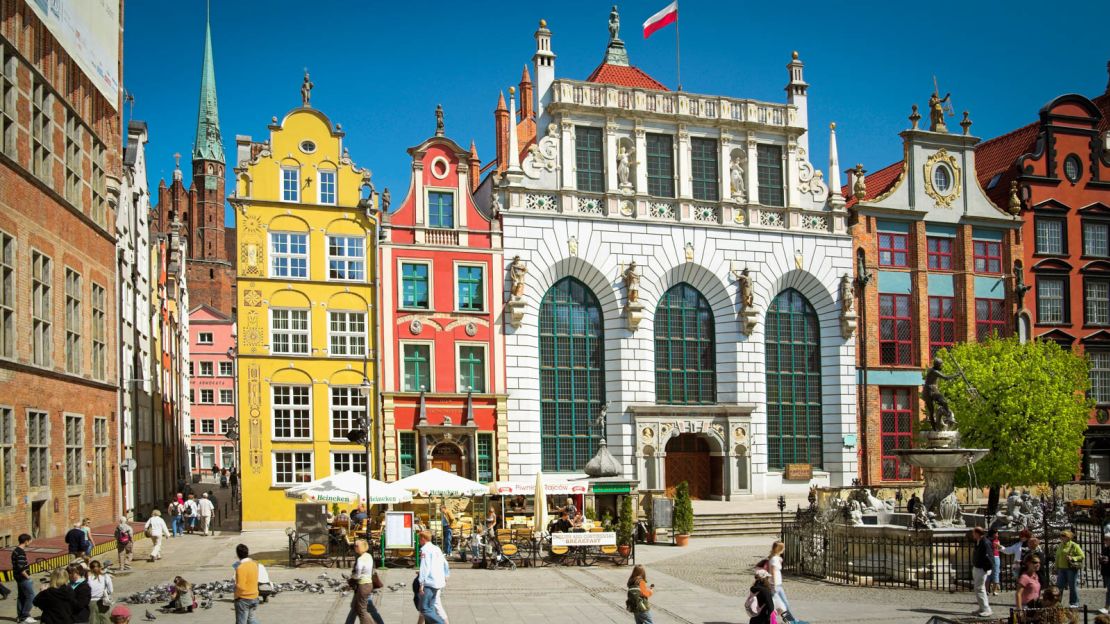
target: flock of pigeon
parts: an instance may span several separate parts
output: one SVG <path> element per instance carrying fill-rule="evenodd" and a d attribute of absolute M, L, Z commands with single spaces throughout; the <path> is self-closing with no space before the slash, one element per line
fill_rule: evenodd
<path fill-rule="evenodd" d="M 299 578 L 283 583 L 274 583 L 272 595 L 289 592 L 324 594 L 329 592 L 344 593 L 351 591 L 344 576 L 332 577 L 325 573 L 319 575 L 315 582 Z M 230 601 L 234 596 L 234 580 L 224 580 L 197 584 L 192 587 L 199 609 L 210 609 L 215 601 L 226 599 Z M 152 586 L 145 590 L 122 597 L 120 601 L 131 605 L 168 603 L 171 597 L 172 584 Z M 396 583 L 387 587 L 388 591 L 395 592 L 406 587 L 408 583 Z M 144 619 L 150 621 L 157 619 L 156 615 L 147 608 Z M 168 608 L 164 606 L 159 609 L 168 613 Z"/>

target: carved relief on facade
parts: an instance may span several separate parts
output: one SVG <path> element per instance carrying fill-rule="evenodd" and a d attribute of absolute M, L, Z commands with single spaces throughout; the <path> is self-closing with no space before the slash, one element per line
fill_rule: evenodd
<path fill-rule="evenodd" d="M 827 199 L 828 188 L 824 181 L 823 174 L 821 171 L 815 171 L 812 165 L 806 158 L 807 154 L 804 148 L 798 148 L 798 191 L 804 195 L 812 195 L 814 202 L 823 202 Z"/>
<path fill-rule="evenodd" d="M 951 207 L 952 203 L 959 197 L 962 181 L 962 172 L 955 156 L 941 148 L 927 159 L 923 167 L 925 193 L 935 201 L 937 207 Z M 946 188 L 943 184 L 947 184 Z"/>
<path fill-rule="evenodd" d="M 548 125 L 546 135 L 530 147 L 527 155 L 523 164 L 523 168 L 526 176 L 533 179 L 538 179 L 545 173 L 554 173 L 557 167 L 559 152 L 559 139 L 557 126 L 553 123 Z"/>
<path fill-rule="evenodd" d="M 247 367 L 247 384 L 249 464 L 253 473 L 260 475 L 263 465 L 261 414 L 261 374 L 260 367 L 254 363 Z"/>
<path fill-rule="evenodd" d="M 244 348 L 258 349 L 261 350 L 264 344 L 265 336 L 265 329 L 259 311 L 255 310 L 249 310 L 243 315 L 239 331 L 239 338 Z"/>

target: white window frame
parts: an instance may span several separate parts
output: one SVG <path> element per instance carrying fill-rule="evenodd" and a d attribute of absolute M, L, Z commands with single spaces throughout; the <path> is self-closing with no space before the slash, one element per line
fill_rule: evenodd
<path fill-rule="evenodd" d="M 204 435 L 215 435 L 216 427 L 215 423 L 215 419 L 206 418 L 200 420 L 200 433 Z"/>
<path fill-rule="evenodd" d="M 206 377 L 213 377 L 215 368 L 213 361 L 199 361 L 199 372 L 197 376 Z"/>
<path fill-rule="evenodd" d="M 330 168 L 321 168 L 317 170 L 317 187 L 318 203 L 325 205 L 337 205 L 338 190 L 337 188 L 338 178 L 338 170 Z M 326 174 L 330 174 L 332 179 L 331 184 L 331 197 L 330 201 L 325 199 L 324 188 L 325 190 L 324 177 Z"/>
<path fill-rule="evenodd" d="M 342 472 L 336 468 L 336 456 L 350 456 L 352 471 L 355 467 L 355 459 L 361 459 L 364 464 L 366 461 L 366 455 L 364 450 L 355 451 L 332 451 L 330 455 L 330 467 L 332 475 Z M 355 471 L 361 474 L 366 474 L 363 472 Z"/>
<path fill-rule="evenodd" d="M 309 280 L 311 275 L 311 247 L 310 232 L 286 231 L 271 231 L 269 235 L 269 274 L 271 278 L 290 280 Z M 292 252 L 292 236 L 304 236 L 305 250 L 303 254 Z M 287 245 L 289 252 L 275 252 L 274 236 L 288 236 Z M 305 267 L 305 276 L 293 276 L 293 260 L 303 259 Z M 276 265 L 275 260 L 282 257 L 288 261 L 286 275 L 280 275 L 276 273 Z"/>
<path fill-rule="evenodd" d="M 270 334 L 269 343 L 270 353 L 274 355 L 295 356 L 311 356 L 313 351 L 311 341 L 312 320 L 311 309 L 307 308 L 270 308 L 269 313 L 269 326 Z M 305 329 L 292 329 L 293 318 L 290 313 L 289 320 L 289 328 L 277 331 L 274 325 L 274 312 L 301 312 L 305 313 L 307 324 Z M 302 352 L 291 350 L 283 351 L 276 348 L 275 334 L 289 334 L 288 342 L 291 349 L 294 343 L 293 336 L 305 336 L 306 350 Z"/>
<path fill-rule="evenodd" d="M 1104 240 L 1108 248 L 1110 248 L 1110 224 L 1103 221 L 1083 220 L 1081 224 L 1082 251 L 1081 255 L 1084 257 L 1101 258 L 1110 257 L 1110 254 L 1098 254 L 1089 252 L 1090 245 L 1088 243 L 1090 237 L 1088 232 L 1088 228 L 1102 228 L 1107 231 Z M 1110 253 L 1110 249 L 1106 250 Z"/>
<path fill-rule="evenodd" d="M 291 487 L 300 483 L 295 478 L 297 472 L 296 467 L 296 454 L 302 454 L 308 457 L 309 482 L 315 474 L 315 468 L 314 464 L 315 454 L 312 449 L 284 449 L 271 451 L 271 461 L 272 487 L 279 488 L 286 488 Z M 291 454 L 292 466 L 292 473 L 295 480 L 288 482 L 279 482 L 277 478 L 277 456 L 283 454 Z"/>
<path fill-rule="evenodd" d="M 213 332 L 198 332 L 197 345 L 213 345 Z"/>
<path fill-rule="evenodd" d="M 453 266 L 452 280 L 453 284 L 453 305 L 455 313 L 472 314 L 487 314 L 489 307 L 489 298 L 487 295 L 489 274 L 488 265 L 480 262 L 466 261 L 454 261 Z M 481 310 L 467 310 L 461 309 L 459 287 L 459 276 L 458 272 L 461 267 L 476 267 L 481 269 L 482 276 L 481 293 L 482 306 Z"/>
<path fill-rule="evenodd" d="M 209 405 L 214 404 L 214 398 L 215 396 L 214 389 L 208 388 L 201 388 L 200 391 L 198 404 Z"/>
<path fill-rule="evenodd" d="M 459 197 L 457 188 L 424 186 L 424 225 L 426 228 L 439 230 L 458 230 L 461 226 L 459 222 Z M 430 222 L 430 193 L 443 193 L 451 195 L 452 199 L 452 223 L 451 227 L 432 226 Z"/>
<path fill-rule="evenodd" d="M 1097 358 L 1110 360 L 1110 353 L 1100 350 L 1097 351 L 1093 350 L 1088 353 L 1091 364 L 1089 373 L 1092 386 L 1090 397 L 1099 405 L 1103 405 L 1110 404 L 1110 382 L 1105 388 L 1108 392 L 1106 396 L 1100 396 L 1099 388 L 1104 386 L 1096 382 L 1101 378 L 1110 377 L 1110 365 L 1097 367 L 1096 368 L 1094 360 Z"/>
<path fill-rule="evenodd" d="M 219 390 L 219 404 L 226 405 L 233 404 L 234 398 L 233 389 L 223 388 Z M 225 392 L 227 398 L 225 401 Z"/>
<path fill-rule="evenodd" d="M 301 195 L 300 178 L 300 166 L 293 166 L 283 165 L 280 167 L 279 188 L 281 201 L 291 203 L 299 203 Z M 293 192 L 294 198 L 288 199 L 286 192 L 287 174 L 293 174 L 292 180 L 294 188 Z"/>
<path fill-rule="evenodd" d="M 434 264 L 432 260 L 420 258 L 398 258 L 396 267 L 397 275 L 397 306 L 399 310 L 412 311 L 430 311 L 435 309 L 434 302 Z M 417 307 L 409 307 L 404 305 L 404 275 L 403 270 L 405 264 L 421 264 L 426 266 L 428 271 L 428 306 L 423 308 Z"/>
<path fill-rule="evenodd" d="M 230 377 L 234 375 L 234 369 L 233 362 L 227 361 L 220 361 L 218 366 L 219 376 L 226 377 Z"/>
<path fill-rule="evenodd" d="M 363 358 L 368 352 L 368 316 L 365 311 L 355 310 L 328 310 L 328 352 L 330 357 Z M 362 315 L 363 332 L 355 332 L 350 330 L 350 315 L 352 315 Z M 346 331 L 334 331 L 334 315 L 343 315 Z M 343 338 L 346 346 L 342 352 L 336 349 L 335 338 Z M 361 339 L 363 348 L 359 349 L 352 345 L 352 339 Z"/>
<path fill-rule="evenodd" d="M 326 239 L 328 280 L 360 283 L 366 281 L 367 271 L 367 264 L 366 259 L 367 253 L 365 236 L 361 236 L 338 234 L 327 234 Z M 353 239 L 361 242 L 360 248 L 362 255 L 357 257 L 345 255 L 347 247 L 343 245 L 344 255 L 332 255 L 332 238 Z M 340 263 L 343 268 L 343 272 L 347 277 L 333 277 L 332 272 L 332 261 Z M 352 272 L 351 266 L 356 264 L 360 266 L 361 277 L 355 278 L 349 277 Z"/>
<path fill-rule="evenodd" d="M 356 428 L 358 424 L 357 419 L 350 423 L 351 427 L 343 432 L 342 435 L 336 435 L 336 420 L 335 415 L 337 408 L 332 391 L 341 389 L 352 394 L 348 396 L 357 397 L 363 401 L 362 410 L 364 414 L 368 410 L 369 398 L 362 396 L 360 386 L 330 386 L 328 390 L 329 422 L 328 429 L 330 441 L 350 442 L 346 437 L 346 432 Z M 349 404 L 338 406 L 342 411 L 357 412 L 357 406 Z"/>
<path fill-rule="evenodd" d="M 270 393 L 271 431 L 273 440 L 290 441 L 311 441 L 313 434 L 313 394 L 311 384 L 272 384 Z M 277 432 L 277 424 L 276 411 L 280 408 L 294 410 L 303 407 L 292 403 L 278 405 L 276 401 L 277 388 L 308 388 L 307 403 L 307 428 L 307 434 L 303 436 L 279 436 Z M 291 433 L 295 432 L 295 417 L 291 415 L 289 427 Z"/>
<path fill-rule="evenodd" d="M 418 340 L 398 340 L 401 369 L 400 370 L 400 386 L 402 392 L 420 392 L 419 388 L 412 390 L 407 389 L 405 385 L 405 348 L 410 345 L 414 345 L 427 346 L 429 353 L 428 363 L 429 369 L 429 382 L 425 392 L 434 392 L 436 387 L 435 344 L 433 341 Z"/>
<path fill-rule="evenodd" d="M 467 393 L 467 388 L 463 383 L 461 363 L 461 349 L 465 347 L 477 347 L 482 349 L 483 353 L 483 368 L 485 372 L 484 377 L 485 388 L 480 389 L 474 389 L 474 393 L 481 394 L 488 393 L 490 384 L 489 359 L 489 347 L 488 343 L 482 342 L 472 342 L 460 341 L 455 343 L 455 360 L 456 382 L 456 391 L 460 393 Z"/>

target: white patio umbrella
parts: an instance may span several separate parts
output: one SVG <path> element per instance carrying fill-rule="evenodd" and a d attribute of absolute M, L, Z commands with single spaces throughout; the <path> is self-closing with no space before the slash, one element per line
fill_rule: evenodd
<path fill-rule="evenodd" d="M 536 474 L 535 484 L 534 507 L 534 533 L 538 535 L 544 532 L 547 526 L 547 498 L 545 490 L 542 470 L 538 470 Z"/>
<path fill-rule="evenodd" d="M 441 497 L 470 497 L 484 494 L 488 492 L 488 486 L 435 468 L 424 471 L 410 476 L 390 484 L 391 486 L 408 491 L 416 495 L 428 497 L 436 496 Z"/>
<path fill-rule="evenodd" d="M 350 470 L 285 489 L 286 498 L 302 500 L 306 502 L 348 504 L 352 505 L 364 502 L 370 505 L 408 502 L 412 500 L 412 496 L 408 491 L 374 479 L 370 479 L 369 500 L 366 500 L 367 481 L 365 475 Z"/>

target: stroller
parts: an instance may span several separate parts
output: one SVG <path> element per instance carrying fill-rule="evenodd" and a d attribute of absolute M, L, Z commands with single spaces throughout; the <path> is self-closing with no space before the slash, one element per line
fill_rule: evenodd
<path fill-rule="evenodd" d="M 475 567 L 482 567 L 486 569 L 504 569 L 515 570 L 516 564 L 503 552 L 502 545 L 495 535 L 485 531 L 477 532 L 472 540 L 472 552 L 475 562 Z"/>

